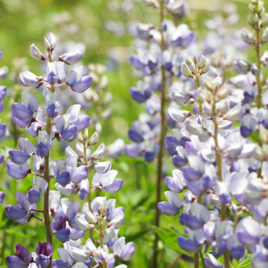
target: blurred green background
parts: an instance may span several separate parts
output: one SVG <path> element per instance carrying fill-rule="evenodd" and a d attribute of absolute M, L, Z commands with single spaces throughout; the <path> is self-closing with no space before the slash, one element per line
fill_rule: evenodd
<path fill-rule="evenodd" d="M 132 100 L 129 94 L 129 88 L 136 84 L 137 80 L 128 61 L 129 56 L 135 51 L 132 47 L 133 37 L 126 33 L 118 36 L 106 30 L 105 25 L 111 21 L 119 21 L 124 25 L 136 21 L 157 23 L 159 19 L 156 11 L 144 6 L 139 0 L 133 2 L 133 9 L 128 14 L 119 9 L 111 11 L 108 7 L 111 1 L 105 0 L 0 0 L 0 45 L 3 55 L 0 66 L 7 65 L 11 73 L 14 68 L 18 70 L 18 61 L 14 62 L 16 58 L 25 58 L 31 72 L 40 73 L 38 62 L 29 56 L 29 47 L 32 42 L 43 49 L 43 36 L 49 31 L 61 36 L 64 25 L 57 24 L 57 18 L 68 12 L 68 23 L 78 28 L 78 32 L 63 37 L 69 41 L 83 42 L 86 46 L 86 51 L 82 60 L 84 64 L 115 62 L 108 59 L 112 53 L 118 62 L 117 67 L 108 74 L 110 83 L 108 90 L 114 95 L 112 105 L 113 115 L 111 119 L 104 123 L 101 139 L 106 145 L 121 137 L 128 143 L 127 131 L 133 121 L 137 119 L 139 112 L 143 111 L 143 107 Z M 131 262 L 129 262 L 129 267 L 150 267 L 150 258 L 152 251 L 154 228 L 153 229 L 155 198 L 155 163 L 145 164 L 142 160 L 130 159 L 124 155 L 120 158 L 113 161 L 113 168 L 119 170 L 119 176 L 125 180 L 125 184 L 122 190 L 115 196 L 118 201 L 117 205 L 123 205 L 125 209 L 126 224 L 120 229 L 120 234 L 126 236 L 127 241 L 134 241 L 136 246 L 136 252 Z M 31 175 L 21 181 L 15 181 L 7 176 L 2 165 L 0 169 L 0 189 L 6 191 L 6 199 L 0 210 L 2 217 L 0 224 L 0 249 L 1 267 L 5 267 L 4 260 L 6 256 L 15 253 L 15 244 L 20 243 L 30 250 L 34 250 L 38 241 L 45 241 L 44 227 L 40 224 L 33 221 L 29 224 L 22 226 L 6 219 L 4 212 L 4 204 L 15 204 L 15 191 L 21 191 L 26 192 L 31 186 Z M 247 6 L 249 1 L 193 0 L 189 1 L 191 9 L 188 16 L 185 20 L 196 33 L 199 38 L 205 37 L 207 30 L 204 25 L 206 20 L 220 14 L 224 3 L 230 2 L 237 5 L 240 17 L 236 28 L 245 27 L 247 18 Z M 176 242 L 176 237 L 183 232 L 183 227 L 178 225 L 178 217 L 161 216 L 161 228 L 158 232 L 161 238 L 160 253 L 160 268 L 167 267 L 177 257 L 180 250 Z M 7 85 L 10 98 L 5 99 L 6 109 L 1 115 L 1 121 L 10 123 L 10 104 L 14 90 L 18 88 L 15 82 L 7 78 L 0 85 Z M 0 144 L 2 150 L 6 150 L 6 146 L 12 147 L 14 143 L 11 137 Z M 181 261 L 172 267 L 191 267 L 191 262 Z M 55 159 L 61 159 L 60 152 L 55 152 Z M 123 4 L 123 0 L 115 0 L 119 7 Z M 165 164 L 170 167 L 169 158 Z M 57 247 L 61 245 L 55 240 Z"/>

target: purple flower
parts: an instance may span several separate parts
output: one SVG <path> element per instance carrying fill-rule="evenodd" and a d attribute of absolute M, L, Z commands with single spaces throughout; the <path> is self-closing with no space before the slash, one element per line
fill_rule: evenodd
<path fill-rule="evenodd" d="M 68 64 L 73 64 L 79 61 L 82 57 L 82 52 L 78 49 L 75 50 L 71 52 L 68 52 L 60 56 L 59 59 L 60 60 Z"/>
<path fill-rule="evenodd" d="M 3 100 L 6 95 L 7 91 L 7 88 L 4 86 L 0 86 L 0 102 Z"/>
<path fill-rule="evenodd" d="M 40 87 L 42 84 L 42 78 L 37 76 L 31 72 L 27 71 L 25 71 L 19 75 L 19 80 L 22 85 L 27 87 L 36 88 Z"/>
<path fill-rule="evenodd" d="M 50 262 L 50 256 L 52 255 L 53 251 L 51 244 L 48 242 L 39 242 L 39 243 L 36 249 L 37 258 L 36 259 L 36 263 L 38 266 L 39 267 L 44 268 L 48 267 L 48 266 Z"/>
<path fill-rule="evenodd" d="M 128 242 L 130 243 L 125 244 L 125 239 L 124 237 L 120 237 L 113 245 L 113 250 L 115 254 L 119 256 L 122 260 L 126 261 L 131 259 L 135 252 L 135 247 L 133 242 Z"/>
<path fill-rule="evenodd" d="M 8 266 L 8 268 L 26 268 L 32 261 L 32 257 L 29 251 L 21 245 L 17 243 L 16 248 L 17 256 L 10 256 L 6 258 L 6 262 Z"/>
<path fill-rule="evenodd" d="M 29 155 L 23 152 L 16 150 L 12 150 L 10 151 L 9 152 L 9 156 L 11 161 L 16 164 L 21 165 L 25 163 L 29 158 Z"/>
<path fill-rule="evenodd" d="M 17 192 L 16 195 L 17 205 L 8 205 L 5 207 L 5 211 L 7 216 L 8 217 L 22 224 L 23 224 L 27 223 L 32 215 L 31 214 L 31 210 L 36 208 L 37 207 L 35 203 L 31 204 L 26 195 L 20 192 Z"/>
<path fill-rule="evenodd" d="M 4 202 L 5 194 L 5 192 L 0 191 L 0 205 Z"/>
<path fill-rule="evenodd" d="M 4 137 L 6 133 L 7 125 L 2 123 L 0 123 L 0 138 Z"/>
<path fill-rule="evenodd" d="M 166 191 L 165 194 L 168 201 L 169 202 L 159 202 L 158 205 L 159 210 L 163 213 L 167 215 L 174 215 L 178 213 L 180 208 L 181 208 L 182 204 L 182 202 L 180 198 L 177 194 L 170 191 Z"/>
<path fill-rule="evenodd" d="M 14 164 L 10 161 L 7 161 L 6 163 L 6 167 L 8 175 L 16 179 L 21 179 L 27 176 L 27 174 L 31 173 L 31 169 L 30 171 L 29 166 L 27 163 L 20 165 Z"/>
<path fill-rule="evenodd" d="M 178 237 L 177 240 L 178 244 L 180 247 L 181 248 L 186 251 L 190 253 L 193 253 L 199 250 L 200 246 L 199 244 L 188 238 L 184 237 Z"/>
<path fill-rule="evenodd" d="M 32 119 L 32 112 L 23 105 L 19 103 L 13 103 L 12 106 L 12 117 L 13 121 L 18 127 L 23 128 L 27 127 L 31 121 Z"/>

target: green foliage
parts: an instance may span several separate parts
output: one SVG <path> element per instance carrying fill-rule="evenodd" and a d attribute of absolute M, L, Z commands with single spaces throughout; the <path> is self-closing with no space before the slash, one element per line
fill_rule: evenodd
<path fill-rule="evenodd" d="M 158 22 L 158 18 L 154 12 L 146 9 L 137 1 L 130 19 L 123 14 L 110 12 L 107 8 L 107 0 L 13 0 L 0 0 L 0 38 L 1 42 L 0 48 L 3 52 L 3 58 L 0 65 L 6 64 L 11 71 L 14 67 L 12 59 L 25 57 L 30 69 L 40 73 L 35 61 L 29 57 L 29 45 L 33 42 L 43 48 L 41 41 L 45 33 L 50 31 L 58 34 L 60 29 L 53 20 L 53 15 L 63 12 L 69 11 L 73 22 L 77 23 L 80 29 L 78 34 L 70 36 L 69 40 L 84 41 L 88 47 L 83 58 L 83 63 L 106 63 L 108 59 L 107 55 L 113 47 L 123 54 L 126 52 L 126 48 L 130 46 L 132 39 L 129 35 L 118 37 L 104 30 L 105 21 L 114 19 L 124 21 Z M 154 222 L 155 194 L 155 164 L 146 164 L 142 160 L 132 159 L 124 155 L 118 160 L 113 161 L 113 167 L 119 171 L 119 176 L 126 181 L 122 191 L 116 196 L 118 204 L 124 206 L 126 222 L 120 231 L 129 241 L 133 240 L 136 246 L 136 252 L 128 267 L 150 267 L 150 257 L 152 253 L 153 238 L 155 232 L 159 235 L 161 245 L 160 264 L 163 268 L 168 266 L 173 259 L 180 253 L 187 256 L 192 256 L 180 249 L 177 243 L 177 237 L 183 234 L 183 226 L 178 225 L 178 217 L 162 216 L 161 228 L 151 228 Z M 113 117 L 103 125 L 101 140 L 106 144 L 113 142 L 116 138 L 121 137 L 128 143 L 127 131 L 132 121 L 136 120 L 139 113 L 143 108 L 132 100 L 129 93 L 129 88 L 136 84 L 136 79 L 126 57 L 115 71 L 109 74 L 109 89 L 112 93 L 114 101 L 112 103 Z M 14 204 L 16 191 L 27 192 L 31 187 L 32 175 L 19 182 L 9 178 L 2 167 L 0 167 L 0 189 L 6 191 L 6 198 L 4 203 L 0 208 L 1 219 L 0 224 L 0 257 L 4 258 L 0 262 L 4 265 L 5 256 L 15 253 L 15 243 L 21 243 L 30 250 L 34 250 L 38 241 L 44 241 L 45 235 L 42 224 L 32 220 L 26 227 L 9 220 L 5 217 L 4 208 L 5 204 Z M 197 31 L 198 36 L 202 37 L 206 35 L 204 24 L 205 20 L 213 15 L 210 11 L 210 3 L 216 3 L 219 8 L 224 1 L 219 0 L 215 1 L 189 1 L 190 5 L 196 7 L 202 2 L 202 8 L 192 9 L 191 15 L 187 20 L 192 28 Z M 10 98 L 5 99 L 6 110 L 1 115 L 1 121 L 10 123 L 10 104 L 12 95 L 16 102 L 20 100 L 21 89 L 17 88 L 6 79 L 1 84 L 7 84 Z M 236 1 L 241 15 L 241 24 L 246 24 L 247 1 Z M 250 260 L 248 256 L 245 260 L 233 262 L 233 267 L 238 268 L 250 267 Z M 12 148 L 17 141 L 10 138 L 1 143 L 1 152 L 5 147 Z M 60 149 L 53 151 L 53 159 L 61 159 L 62 151 Z M 190 267 L 191 263 L 182 261 L 174 267 Z M 256 141 L 257 137 L 255 132 L 252 136 L 252 140 Z M 12 133 L 20 130 L 9 127 Z M 268 1 L 264 2 L 268 8 Z M 166 164 L 170 165 L 169 159 Z"/>

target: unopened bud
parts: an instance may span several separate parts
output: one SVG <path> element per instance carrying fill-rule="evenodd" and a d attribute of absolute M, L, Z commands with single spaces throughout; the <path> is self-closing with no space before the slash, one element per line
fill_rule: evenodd
<path fill-rule="evenodd" d="M 56 43 L 56 38 L 54 34 L 50 32 L 51 33 L 46 34 L 46 36 L 44 38 L 45 47 L 46 47 L 48 51 L 53 51 L 55 49 Z"/>
<path fill-rule="evenodd" d="M 83 135 L 83 139 L 86 140 L 88 139 L 88 129 L 86 128 Z"/>
<path fill-rule="evenodd" d="M 264 42 L 262 43 L 268 42 L 268 27 L 266 27 L 263 33 L 261 41 Z"/>
<path fill-rule="evenodd" d="M 247 29 L 243 29 L 241 35 L 242 38 L 244 42 L 250 45 L 254 45 L 256 43 L 255 40 L 255 39 L 252 33 L 248 30 Z"/>
<path fill-rule="evenodd" d="M 185 61 L 188 66 L 188 67 L 194 75 L 195 73 L 196 75 L 196 69 L 195 64 L 193 60 L 191 58 L 187 57 Z"/>
<path fill-rule="evenodd" d="M 103 143 L 101 144 L 100 145 L 92 155 L 91 157 L 94 159 L 98 159 L 96 160 L 103 158 L 105 154 L 105 146 Z"/>
<path fill-rule="evenodd" d="M 43 54 L 38 48 L 38 47 L 33 44 L 30 46 L 30 55 L 34 58 L 38 60 L 45 60 L 45 56 Z"/>
<path fill-rule="evenodd" d="M 221 99 L 222 99 L 226 98 L 229 94 L 229 88 L 225 85 L 223 85 L 219 90 L 217 93 L 217 96 Z"/>
<path fill-rule="evenodd" d="M 99 134 L 96 132 L 94 132 L 90 138 L 88 142 L 88 145 L 94 145 L 98 143 L 99 139 Z"/>
<path fill-rule="evenodd" d="M 268 144 L 268 130 L 266 129 L 265 128 L 263 125 L 260 125 L 259 128 L 259 137 L 262 143 Z"/>
<path fill-rule="evenodd" d="M 81 132 L 79 132 L 78 135 L 78 141 L 82 143 L 83 143 L 83 136 Z"/>
<path fill-rule="evenodd" d="M 191 71 L 186 63 L 183 63 L 181 66 L 181 70 L 182 74 L 186 77 L 193 77 L 193 75 Z"/>
<path fill-rule="evenodd" d="M 259 25 L 259 19 L 257 14 L 250 14 L 248 17 L 248 22 L 254 29 L 258 29 Z"/>
<path fill-rule="evenodd" d="M 231 109 L 226 113 L 224 117 L 225 117 L 225 119 L 235 122 L 233 121 L 239 121 L 237 120 L 241 119 L 242 113 L 242 107 L 239 105 L 237 105 Z"/>
<path fill-rule="evenodd" d="M 198 68 L 201 69 L 205 67 L 207 64 L 208 66 L 208 59 L 203 55 L 201 55 L 198 63 Z"/>
<path fill-rule="evenodd" d="M 265 13 L 262 17 L 261 26 L 264 27 L 268 25 L 268 13 Z"/>
<path fill-rule="evenodd" d="M 240 74 L 245 74 L 250 71 L 251 67 L 251 64 L 247 62 L 246 61 L 241 59 L 238 59 L 234 61 L 233 66 L 236 72 Z"/>

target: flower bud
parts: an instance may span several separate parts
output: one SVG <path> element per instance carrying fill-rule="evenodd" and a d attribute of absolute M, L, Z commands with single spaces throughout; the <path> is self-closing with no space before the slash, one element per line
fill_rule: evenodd
<path fill-rule="evenodd" d="M 96 160 L 103 158 L 105 153 L 105 146 L 103 143 L 95 150 L 97 151 L 93 152 L 92 157 L 94 159 L 98 159 Z"/>
<path fill-rule="evenodd" d="M 83 136 L 83 140 L 87 140 L 88 138 L 88 130 L 87 127 L 84 131 Z"/>
<path fill-rule="evenodd" d="M 169 116 L 174 120 L 177 122 L 183 122 L 186 118 L 186 117 L 190 115 L 190 112 L 188 111 L 178 109 L 175 107 L 169 107 L 168 112 Z"/>
<path fill-rule="evenodd" d="M 201 69 L 202 69 L 208 65 L 208 59 L 203 55 L 201 55 L 198 63 L 198 68 Z"/>
<path fill-rule="evenodd" d="M 219 90 L 217 93 L 217 96 L 221 99 L 223 99 L 227 97 L 229 93 L 229 88 L 225 85 L 223 85 Z"/>
<path fill-rule="evenodd" d="M 75 222 L 80 230 L 86 231 L 90 229 L 91 226 L 90 225 L 83 215 L 79 213 L 77 213 L 75 217 Z"/>
<path fill-rule="evenodd" d="M 193 77 L 193 75 L 191 71 L 186 63 L 183 63 L 181 66 L 181 70 L 182 74 L 186 77 Z"/>
<path fill-rule="evenodd" d="M 88 144 L 89 146 L 97 144 L 99 140 L 99 136 L 98 132 L 94 132 L 90 138 L 88 142 Z"/>
<path fill-rule="evenodd" d="M 259 127 L 259 137 L 262 143 L 268 144 L 268 130 L 261 124 Z"/>
<path fill-rule="evenodd" d="M 66 53 L 60 56 L 59 59 L 60 60 L 66 63 L 67 64 L 73 64 L 79 61 L 82 57 L 82 53 L 80 49 L 76 49 L 76 50 L 69 52 Z"/>
<path fill-rule="evenodd" d="M 43 54 L 38 48 L 38 47 L 33 44 L 31 44 L 30 49 L 30 55 L 34 58 L 38 60 L 45 60 L 45 56 Z"/>
<path fill-rule="evenodd" d="M 4 67 L 1 67 L 0 70 L 0 80 L 2 80 L 6 78 L 8 73 L 8 69 L 5 65 Z"/>
<path fill-rule="evenodd" d="M 253 35 L 249 30 L 245 29 L 243 29 L 241 35 L 242 38 L 244 42 L 250 45 L 254 45 L 256 43 L 255 39 Z"/>
<path fill-rule="evenodd" d="M 261 26 L 264 27 L 268 25 L 268 13 L 265 13 L 262 18 Z"/>
<path fill-rule="evenodd" d="M 85 215 L 85 219 L 86 219 L 88 223 L 92 224 L 96 224 L 97 223 L 97 219 L 94 215 L 89 209 L 88 203 L 85 203 L 82 209 L 82 213 Z"/>
<path fill-rule="evenodd" d="M 169 1 L 168 5 L 167 6 L 168 11 L 180 19 L 181 19 L 186 15 L 188 11 L 188 7 L 187 3 L 183 0 L 181 1 Z"/>
<path fill-rule="evenodd" d="M 233 67 L 237 73 L 241 74 L 245 74 L 250 71 L 251 65 L 250 63 L 246 62 L 247 61 L 240 59 L 238 59 L 234 61 L 233 66 Z"/>
<path fill-rule="evenodd" d="M 54 34 L 50 32 L 44 37 L 45 48 L 46 47 L 48 51 L 53 51 L 55 48 L 56 42 L 56 38 Z"/>
<path fill-rule="evenodd" d="M 26 72 L 20 73 L 19 78 L 20 83 L 24 86 L 28 87 L 35 88 L 39 87 L 41 85 L 41 81 L 42 79 L 34 74 L 34 73 L 28 71 L 24 71 Z"/>
<path fill-rule="evenodd" d="M 248 22 L 254 29 L 258 29 L 259 27 L 259 18 L 257 14 L 250 14 L 248 17 Z"/>
<path fill-rule="evenodd" d="M 195 64 L 193 60 L 191 58 L 187 57 L 185 61 L 188 66 L 188 67 L 191 71 L 191 72 L 195 74 L 196 73 L 196 69 Z"/>
<path fill-rule="evenodd" d="M 232 121 L 237 121 L 241 118 L 242 114 L 242 107 L 239 105 L 237 105 L 235 106 L 226 113 L 224 117 L 225 117 L 225 119 Z"/>
<path fill-rule="evenodd" d="M 264 42 L 262 43 L 268 42 L 268 27 L 266 27 L 263 33 L 261 41 Z"/>
<path fill-rule="evenodd" d="M 78 134 L 78 141 L 82 143 L 83 143 L 83 135 L 80 131 Z"/>

